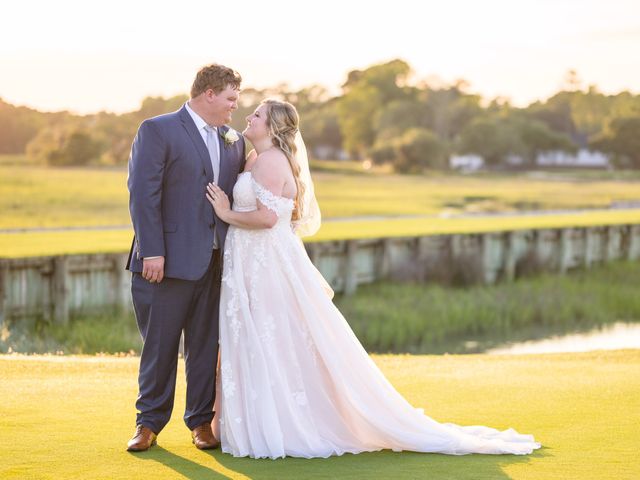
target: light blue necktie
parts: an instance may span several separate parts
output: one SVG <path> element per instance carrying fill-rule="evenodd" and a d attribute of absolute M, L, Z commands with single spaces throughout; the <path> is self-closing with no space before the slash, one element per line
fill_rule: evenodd
<path fill-rule="evenodd" d="M 213 182 L 217 184 L 219 176 L 220 164 L 219 152 L 216 138 L 217 132 L 216 127 L 207 126 L 204 127 L 207 133 L 207 148 L 209 153 L 213 171 Z M 214 226 L 214 231 L 213 229 L 214 237 L 213 248 L 215 249 L 219 248 L 217 238 L 217 226 Z"/>
<path fill-rule="evenodd" d="M 220 167 L 220 161 L 218 145 L 216 137 L 217 133 L 217 127 L 212 127 L 208 125 L 204 127 L 207 133 L 207 148 L 209 153 L 213 171 L 213 182 L 218 184 L 219 175 Z"/>

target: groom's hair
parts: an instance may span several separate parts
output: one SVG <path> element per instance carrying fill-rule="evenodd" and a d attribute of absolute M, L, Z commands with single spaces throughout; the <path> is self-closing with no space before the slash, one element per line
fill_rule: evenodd
<path fill-rule="evenodd" d="M 239 89 L 242 79 L 239 73 L 230 68 L 217 64 L 211 64 L 201 68 L 197 73 L 191 89 L 191 98 L 194 98 L 211 88 L 217 95 L 229 85 L 235 89 Z"/>

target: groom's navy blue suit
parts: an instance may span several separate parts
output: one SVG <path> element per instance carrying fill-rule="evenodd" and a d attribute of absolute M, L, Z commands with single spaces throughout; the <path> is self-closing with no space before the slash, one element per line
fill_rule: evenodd
<path fill-rule="evenodd" d="M 143 345 L 140 363 L 137 423 L 159 433 L 170 419 L 174 399 L 179 341 L 183 330 L 187 385 L 185 424 L 191 429 L 212 420 L 215 395 L 215 379 L 218 350 L 218 316 L 222 252 L 228 225 L 217 218 L 205 195 L 207 183 L 213 181 L 213 171 L 210 157 L 204 140 L 185 106 L 176 112 L 145 120 L 141 125 L 133 142 L 129 164 L 130 211 L 135 235 L 127 265 L 132 274 L 132 298 Z M 244 168 L 245 144 L 242 137 L 234 143 L 227 145 L 222 137 L 229 127 L 220 127 L 220 175 L 216 182 L 232 200 L 232 190 L 239 172 Z M 165 256 L 164 279 L 159 283 L 150 283 L 141 276 L 144 257 Z M 219 249 L 213 250 L 215 233 Z"/>

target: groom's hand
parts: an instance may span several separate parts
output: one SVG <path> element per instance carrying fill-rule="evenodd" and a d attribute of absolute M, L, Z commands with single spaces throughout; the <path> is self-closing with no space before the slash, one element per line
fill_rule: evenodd
<path fill-rule="evenodd" d="M 152 283 L 156 282 L 159 283 L 162 281 L 164 273 L 164 262 L 165 260 L 163 256 L 149 259 L 145 258 L 143 260 L 143 264 L 142 277 Z"/>

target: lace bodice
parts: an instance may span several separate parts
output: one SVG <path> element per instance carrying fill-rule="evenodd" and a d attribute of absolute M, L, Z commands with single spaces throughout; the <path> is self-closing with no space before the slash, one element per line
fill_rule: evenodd
<path fill-rule="evenodd" d="M 233 211 L 245 212 L 257 210 L 257 200 L 277 214 L 278 218 L 277 225 L 285 224 L 290 225 L 291 221 L 291 217 L 294 207 L 294 200 L 276 195 L 256 181 L 250 171 L 240 173 L 233 190 L 233 196 L 234 200 Z"/>

